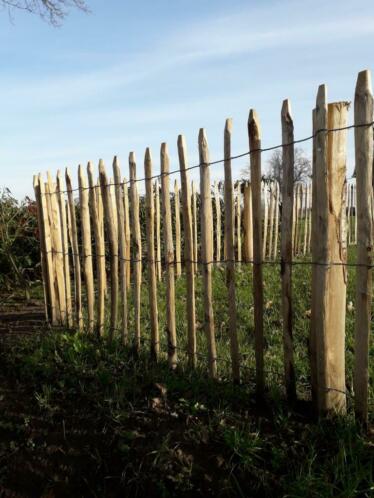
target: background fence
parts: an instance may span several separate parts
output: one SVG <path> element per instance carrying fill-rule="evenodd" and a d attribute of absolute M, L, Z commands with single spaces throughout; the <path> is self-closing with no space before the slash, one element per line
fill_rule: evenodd
<path fill-rule="evenodd" d="M 46 181 L 40 175 L 34 177 L 34 188 L 37 201 L 46 314 L 51 323 L 108 336 L 111 341 L 116 334 L 140 352 L 149 328 L 151 357 L 155 360 L 163 354 L 160 345 L 166 337 L 168 363 L 176 368 L 182 353 L 186 353 L 190 367 L 195 367 L 199 353 L 198 329 L 204 327 L 207 352 L 207 367 L 212 378 L 218 377 L 217 335 L 221 325 L 214 319 L 217 308 L 212 289 L 214 273 L 224 269 L 228 311 L 227 336 L 229 343 L 231 374 L 235 383 L 243 379 L 243 354 L 239 345 L 240 311 L 238 307 L 238 273 L 244 265 L 252 275 L 243 285 L 251 285 L 253 293 L 253 330 L 246 332 L 253 334 L 256 392 L 262 396 L 265 386 L 264 352 L 266 345 L 263 267 L 280 265 L 281 326 L 283 331 L 283 375 L 288 399 L 296 398 L 296 382 L 293 333 L 294 311 L 292 289 L 293 265 L 304 265 L 312 268 L 309 350 L 310 371 L 313 400 L 319 411 L 346 411 L 345 335 L 347 276 L 348 265 L 356 269 L 354 369 L 355 413 L 365 424 L 368 416 L 369 338 L 372 324 L 373 190 L 373 103 L 369 71 L 363 71 L 358 76 L 354 107 L 354 125 L 348 126 L 348 102 L 328 103 L 326 86 L 319 88 L 313 116 L 313 135 L 304 140 L 313 140 L 313 175 L 310 183 L 294 183 L 294 144 L 294 129 L 289 100 L 284 101 L 281 113 L 282 145 L 262 149 L 259 119 L 255 111 L 250 111 L 248 123 L 249 151 L 238 156 L 231 155 L 232 122 L 227 119 L 224 131 L 224 159 L 211 162 L 205 130 L 201 129 L 198 138 L 200 164 L 189 167 L 185 138 L 178 137 L 179 169 L 171 171 L 167 144 L 161 144 L 160 158 L 161 174 L 154 177 L 150 149 L 145 150 L 144 177 L 138 178 L 134 152 L 129 155 L 129 179 L 123 178 L 117 157 L 113 162 L 113 178 L 108 178 L 104 163 L 100 161 L 98 178 L 91 163 L 78 169 L 78 186 L 74 188 L 71 173 L 66 169 L 65 184 L 59 172 L 54 180 L 49 172 Z M 262 179 L 261 152 L 282 147 L 283 176 L 282 183 Z M 250 181 L 232 181 L 231 161 L 247 155 L 250 159 Z M 347 131 L 351 127 L 355 133 L 355 180 L 346 180 Z M 176 307 L 185 306 L 186 339 L 182 342 L 176 321 Z M 210 184 L 210 164 L 224 164 L 224 182 Z M 200 187 L 189 180 L 189 170 L 200 168 Z M 357 245 L 355 261 L 347 264 L 347 245 Z M 196 307 L 202 296 L 203 324 L 198 323 Z M 165 305 L 165 324 L 160 328 L 160 298 Z M 142 324 L 146 306 L 147 324 Z M 144 184 L 144 194 L 137 187 Z M 144 301 L 144 287 L 149 293 Z"/>

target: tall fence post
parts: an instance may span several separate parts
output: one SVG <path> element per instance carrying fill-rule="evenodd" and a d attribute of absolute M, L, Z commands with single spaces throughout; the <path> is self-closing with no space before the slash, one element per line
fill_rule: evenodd
<path fill-rule="evenodd" d="M 80 331 L 83 329 L 82 302 L 81 277 L 81 266 L 80 262 L 78 240 L 76 216 L 73 187 L 72 184 L 71 175 L 67 167 L 66 169 L 65 174 L 66 189 L 67 188 L 69 214 L 68 219 L 69 231 L 73 257 L 74 285 L 74 300 L 75 318 L 77 326 Z"/>
<path fill-rule="evenodd" d="M 134 152 L 130 152 L 129 157 L 130 187 L 130 198 L 131 226 L 132 224 L 131 233 L 134 251 L 134 289 L 133 293 L 134 297 L 135 329 L 135 349 L 138 353 L 140 351 L 141 325 L 141 293 L 142 271 L 142 247 L 140 221 L 139 200 L 136 183 L 136 161 Z"/>
<path fill-rule="evenodd" d="M 81 164 L 78 168 L 79 186 L 80 207 L 81 215 L 81 224 L 83 247 L 83 266 L 86 288 L 86 292 L 88 315 L 88 325 L 87 329 L 91 334 L 94 330 L 94 288 L 93 273 L 92 258 L 91 235 L 89 208 L 89 196 L 86 179 Z"/>
<path fill-rule="evenodd" d="M 218 264 L 221 260 L 221 205 L 219 188 L 218 183 L 216 180 L 214 183 L 214 196 L 215 202 L 216 224 L 216 260 Z"/>
<path fill-rule="evenodd" d="M 96 191 L 98 187 L 95 183 L 93 172 L 93 167 L 91 162 L 88 162 L 87 168 L 89 187 L 89 203 L 92 219 L 96 252 L 96 272 L 98 287 L 98 294 L 96 303 L 97 305 L 97 334 L 100 338 L 104 332 L 105 308 L 105 251 L 102 236 Z"/>
<path fill-rule="evenodd" d="M 225 235 L 227 256 L 226 263 L 226 279 L 228 290 L 229 318 L 229 325 L 231 360 L 233 382 L 240 383 L 240 367 L 239 350 L 237 330 L 236 286 L 235 277 L 235 255 L 234 232 L 234 201 L 231 166 L 231 150 L 232 120 L 227 118 L 225 125 L 224 134 L 224 161 L 225 189 L 224 193 L 225 197 Z"/>
<path fill-rule="evenodd" d="M 244 186 L 244 200 L 243 217 L 244 239 L 244 261 L 248 263 L 252 262 L 253 258 L 253 226 L 252 203 L 252 188 L 250 182 L 246 182 Z"/>
<path fill-rule="evenodd" d="M 113 210 L 113 204 L 110 186 L 108 182 L 104 162 L 100 158 L 99 165 L 99 172 L 101 192 L 103 204 L 105 224 L 107 231 L 109 244 L 110 264 L 111 296 L 111 312 L 110 323 L 109 340 L 112 340 L 117 329 L 118 315 L 118 239 L 115 226 Z"/>
<path fill-rule="evenodd" d="M 253 229 L 253 286 L 254 308 L 255 346 L 256 372 L 256 389 L 258 396 L 263 396 L 265 384 L 264 373 L 264 359 L 263 354 L 264 346 L 263 323 L 263 287 L 262 264 L 263 253 L 262 242 L 262 217 L 261 194 L 261 135 L 259 119 L 255 110 L 251 109 L 249 114 L 248 125 L 248 129 L 250 153 L 250 160 L 252 195 Z"/>
<path fill-rule="evenodd" d="M 332 411 L 344 412 L 346 408 L 345 381 L 345 315 L 347 270 L 345 266 L 346 260 L 346 246 L 344 189 L 346 184 L 346 131 L 336 131 L 347 125 L 348 103 L 342 102 L 327 105 L 327 91 L 325 86 L 321 85 L 318 90 L 315 115 L 316 136 L 315 161 L 313 176 L 313 192 L 312 259 L 313 259 L 311 332 L 315 347 L 312 353 L 317 357 L 311 361 L 316 367 L 316 404 L 320 413 Z"/>
<path fill-rule="evenodd" d="M 209 373 L 212 378 L 217 378 L 217 368 L 216 347 L 212 292 L 212 267 L 213 259 L 212 222 L 212 207 L 210 187 L 209 154 L 207 139 L 206 134 L 204 129 L 200 129 L 199 136 L 200 181 L 201 239 L 201 254 L 204 294 L 204 323 L 208 344 Z"/>
<path fill-rule="evenodd" d="M 371 328 L 372 280 L 373 250 L 373 231 L 374 227 L 373 212 L 373 124 L 366 126 L 361 125 L 373 122 L 373 98 L 371 84 L 371 73 L 367 70 L 359 73 L 356 86 L 354 109 L 355 141 L 356 189 L 357 247 L 356 292 L 355 354 L 354 376 L 355 410 L 357 418 L 366 426 L 368 419 L 369 347 L 369 340 Z"/>
<path fill-rule="evenodd" d="M 157 179 L 154 183 L 155 199 L 155 219 L 156 241 L 156 257 L 157 261 L 156 265 L 157 273 L 157 277 L 158 281 L 161 281 L 162 277 L 161 245 L 160 214 L 160 192 L 159 183 Z"/>
<path fill-rule="evenodd" d="M 151 337 L 151 358 L 157 361 L 160 347 L 159 342 L 158 314 L 157 297 L 157 290 L 156 267 L 154 241 L 154 208 L 152 182 L 152 162 L 150 150 L 148 147 L 145 153 L 144 166 L 145 176 L 146 198 L 145 210 L 146 214 L 146 231 L 147 251 L 148 277 L 150 313 Z"/>
<path fill-rule="evenodd" d="M 197 205 L 197 197 L 196 186 L 194 181 L 192 181 L 192 211 L 193 233 L 193 248 L 194 272 L 196 273 L 198 269 L 197 263 L 198 257 L 198 228 Z"/>
<path fill-rule="evenodd" d="M 174 203 L 175 225 L 175 251 L 176 271 L 176 275 L 178 278 L 181 274 L 181 236 L 180 213 L 180 205 L 179 188 L 177 179 L 175 179 L 174 184 Z"/>
<path fill-rule="evenodd" d="M 191 206 L 191 195 L 188 171 L 188 162 L 185 138 L 180 134 L 178 137 L 178 152 L 180 168 L 183 218 L 184 232 L 185 238 L 184 245 L 187 297 L 186 301 L 187 311 L 188 343 L 188 349 L 189 363 L 191 367 L 196 367 L 196 331 L 195 308 L 195 287 L 194 262 L 193 220 Z"/>
<path fill-rule="evenodd" d="M 121 333 L 122 341 L 127 345 L 128 339 L 128 315 L 127 292 L 126 269 L 126 245 L 125 222 L 124 202 L 122 178 L 119 162 L 116 155 L 113 161 L 113 172 L 115 187 L 116 206 L 118 225 L 119 258 L 120 260 L 119 265 L 121 300 Z"/>
<path fill-rule="evenodd" d="M 71 301 L 71 286 L 70 271 L 69 258 L 68 233 L 67 226 L 66 205 L 64 191 L 64 186 L 63 181 L 61 177 L 60 171 L 58 170 L 56 179 L 57 183 L 57 193 L 61 227 L 62 243 L 64 266 L 65 289 L 66 305 L 67 324 L 70 329 L 73 324 L 72 308 Z"/>
<path fill-rule="evenodd" d="M 293 318 L 292 285 L 293 230 L 294 196 L 294 128 L 290 102 L 288 99 L 283 101 L 281 114 L 282 132 L 282 165 L 283 171 L 282 194 L 281 246 L 281 264 L 282 298 L 283 332 L 284 364 L 284 370 L 287 398 L 293 401 L 296 397 L 296 389 L 293 350 Z"/>
<path fill-rule="evenodd" d="M 165 248 L 166 282 L 166 318 L 167 328 L 168 350 L 168 359 L 170 368 L 174 369 L 177 364 L 176 323 L 175 310 L 175 280 L 174 257 L 174 251 L 172 227 L 172 220 L 171 211 L 169 177 L 170 167 L 170 163 L 167 144 L 162 142 L 160 154 L 161 166 L 162 207 Z"/>

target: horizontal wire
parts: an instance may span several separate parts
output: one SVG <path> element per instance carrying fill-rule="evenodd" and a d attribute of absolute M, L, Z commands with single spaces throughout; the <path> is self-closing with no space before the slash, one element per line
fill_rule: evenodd
<path fill-rule="evenodd" d="M 280 144 L 264 148 L 258 148 L 227 158 L 217 160 L 207 163 L 200 163 L 186 168 L 182 171 L 189 171 L 200 167 L 205 164 L 210 165 L 214 165 L 249 156 L 257 152 L 262 153 L 305 142 L 313 139 L 317 137 L 317 135 L 323 132 L 327 133 L 347 130 L 355 128 L 369 127 L 374 125 L 374 120 L 368 123 L 348 125 L 348 126 L 336 128 L 323 128 L 319 129 L 313 134 L 307 137 L 283 144 Z M 118 186 L 124 186 L 128 184 L 161 178 L 164 176 L 169 176 L 181 172 L 181 169 L 176 169 L 166 173 L 162 173 L 149 177 L 145 177 L 138 179 L 127 180 L 126 182 L 120 182 L 118 183 L 114 182 L 106 184 L 105 187 Z M 89 190 L 97 188 L 101 188 L 104 187 L 100 184 L 86 187 L 80 187 L 52 192 L 45 192 L 41 195 L 51 195 L 76 192 L 78 191 Z"/>
<path fill-rule="evenodd" d="M 301 265 L 308 266 L 320 266 L 327 267 L 332 266 L 355 267 L 361 267 L 370 269 L 374 268 L 373 264 L 342 262 L 328 262 L 306 261 L 263 260 L 259 261 L 253 260 L 218 260 L 220 261 L 214 260 L 206 261 L 189 259 L 185 259 L 178 261 L 167 261 L 164 259 L 148 259 L 146 255 L 140 259 L 125 258 L 121 257 L 117 254 L 112 255 L 102 254 L 79 254 L 79 253 L 59 251 L 53 249 L 49 251 L 43 252 L 43 254 L 54 254 L 71 255 L 84 258 L 106 258 L 109 256 L 113 256 L 121 261 L 133 263 L 141 263 L 139 262 L 154 264 L 159 263 L 163 263 L 164 265 L 185 264 L 187 263 L 201 265 L 218 265 L 239 264 L 264 265 L 297 266 Z"/>

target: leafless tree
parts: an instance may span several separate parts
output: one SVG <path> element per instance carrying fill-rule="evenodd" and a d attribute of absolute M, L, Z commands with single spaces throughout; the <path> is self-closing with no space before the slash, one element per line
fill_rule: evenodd
<path fill-rule="evenodd" d="M 76 8 L 87 13 L 89 10 L 85 0 L 0 0 L 0 6 L 1 6 L 8 11 L 11 17 L 16 10 L 22 10 L 39 16 L 44 20 L 54 26 L 59 26 L 68 14 L 71 8 Z"/>
<path fill-rule="evenodd" d="M 294 182 L 305 182 L 312 177 L 312 164 L 310 159 L 306 155 L 303 149 L 299 148 L 295 148 L 294 157 Z M 266 174 L 264 176 L 265 179 L 276 179 L 281 187 L 282 183 L 282 175 L 283 171 L 282 164 L 282 149 L 275 149 L 267 162 Z M 250 174 L 250 169 L 248 164 L 242 171 L 243 178 L 249 178 Z"/>

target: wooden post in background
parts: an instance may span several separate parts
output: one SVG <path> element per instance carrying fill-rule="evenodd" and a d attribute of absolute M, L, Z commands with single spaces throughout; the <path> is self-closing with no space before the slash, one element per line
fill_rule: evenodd
<path fill-rule="evenodd" d="M 105 237 L 104 222 L 104 210 L 101 189 L 100 183 L 100 179 L 98 176 L 97 184 L 95 190 L 97 207 L 97 211 L 98 217 L 101 236 L 100 239 L 100 254 L 107 256 L 106 255 Z M 102 266 L 103 276 L 102 280 L 104 289 L 104 300 L 107 296 L 107 285 L 105 257 L 104 258 L 104 262 Z"/>
<path fill-rule="evenodd" d="M 100 338 L 104 333 L 105 307 L 105 280 L 106 276 L 105 269 L 105 247 L 104 242 L 102 239 L 102 235 L 97 197 L 97 191 L 99 189 L 95 182 L 92 163 L 88 162 L 87 168 L 89 188 L 89 203 L 92 219 L 96 252 L 96 271 L 98 287 L 98 292 L 96 304 L 97 304 L 97 334 Z"/>
<path fill-rule="evenodd" d="M 146 230 L 147 252 L 148 278 L 150 314 L 151 338 L 151 358 L 156 361 L 157 361 L 159 353 L 159 340 L 158 317 L 157 294 L 157 285 L 154 240 L 154 208 L 152 182 L 152 162 L 150 150 L 148 147 L 145 153 L 144 166 L 145 176 L 146 198 L 145 210 L 146 216 Z"/>
<path fill-rule="evenodd" d="M 216 221 L 216 261 L 219 263 L 221 260 L 221 209 L 220 196 L 219 187 L 217 181 L 215 181 L 214 184 L 214 193 L 215 203 Z"/>
<path fill-rule="evenodd" d="M 136 161 L 134 152 L 130 152 L 129 157 L 130 187 L 130 192 L 131 232 L 133 242 L 134 254 L 134 297 L 135 319 L 135 348 L 138 353 L 140 350 L 141 324 L 140 320 L 141 316 L 141 292 L 142 270 L 142 248 L 140 222 L 139 203 L 139 199 L 136 184 Z"/>
<path fill-rule="evenodd" d="M 268 231 L 268 187 L 266 182 L 265 181 L 261 184 L 263 185 L 264 207 L 263 239 L 262 251 L 262 259 L 266 258 L 267 243 Z"/>
<path fill-rule="evenodd" d="M 160 190 L 158 180 L 154 181 L 155 203 L 155 219 L 156 241 L 156 254 L 157 264 L 156 262 L 157 278 L 160 282 L 162 278 L 161 243 L 160 217 Z"/>
<path fill-rule="evenodd" d="M 303 251 L 303 255 L 305 255 L 307 251 L 307 247 L 308 227 L 307 219 L 308 211 L 308 204 L 309 200 L 308 195 L 309 194 L 307 185 L 303 185 L 304 201 L 304 210 L 303 208 L 304 216 L 303 215 L 304 223 L 304 232 Z"/>
<path fill-rule="evenodd" d="M 59 169 L 58 169 L 56 181 L 57 183 L 57 190 L 58 202 L 61 226 L 62 244 L 64 267 L 65 290 L 66 304 L 67 324 L 70 329 L 73 325 L 71 297 L 71 282 L 70 275 L 69 254 L 68 237 L 65 196 L 64 191 L 64 186 Z"/>
<path fill-rule="evenodd" d="M 70 233 L 73 259 L 74 282 L 75 298 L 74 302 L 75 316 L 76 323 L 80 332 L 83 328 L 82 304 L 81 287 L 81 268 L 79 255 L 79 251 L 77 229 L 75 206 L 70 171 L 66 168 L 65 174 L 65 178 L 68 197 L 68 203 L 69 211 L 68 222 L 70 222 L 69 233 Z"/>
<path fill-rule="evenodd" d="M 274 231 L 275 209 L 275 200 L 274 183 L 272 180 L 269 186 L 270 202 L 269 213 L 270 211 L 269 218 L 269 235 L 268 254 L 268 258 L 271 259 L 272 258 L 273 248 L 273 235 Z"/>
<path fill-rule="evenodd" d="M 125 227 L 125 256 L 126 260 L 125 264 L 126 270 L 126 282 L 127 290 L 130 289 L 131 279 L 131 244 L 130 221 L 129 209 L 128 186 L 128 181 L 124 176 L 123 181 L 123 197 L 124 205 Z"/>
<path fill-rule="evenodd" d="M 368 419 L 369 354 L 369 342 L 371 327 L 371 310 L 373 290 L 372 285 L 373 243 L 373 231 L 374 227 L 373 212 L 373 191 L 372 187 L 373 177 L 373 125 L 361 126 L 366 123 L 373 123 L 373 98 L 371 84 L 371 73 L 367 70 L 359 73 L 356 86 L 354 109 L 355 141 L 356 184 L 357 252 L 356 289 L 355 355 L 354 378 L 355 406 L 355 412 L 358 419 L 366 426 Z"/>
<path fill-rule="evenodd" d="M 244 239 L 244 262 L 252 262 L 253 258 L 253 228 L 252 205 L 252 198 L 251 183 L 247 181 L 244 186 L 244 202 L 243 217 Z"/>
<path fill-rule="evenodd" d="M 183 218 L 185 240 L 184 245 L 187 297 L 186 301 L 187 311 L 188 343 L 188 349 L 189 363 L 191 367 L 196 367 L 196 332 L 195 309 L 195 296 L 194 257 L 193 224 L 191 205 L 191 198 L 190 185 L 188 176 L 188 163 L 186 143 L 183 136 L 179 134 L 178 141 L 178 151 L 180 168 Z"/>
<path fill-rule="evenodd" d="M 81 217 L 81 225 L 83 249 L 83 266 L 86 289 L 86 293 L 88 317 L 88 324 L 87 329 L 91 334 L 94 330 L 94 288 L 93 275 L 92 258 L 91 235 L 89 208 L 89 194 L 87 186 L 86 178 L 81 165 L 78 168 L 79 190 Z"/>
<path fill-rule="evenodd" d="M 316 401 L 319 412 L 345 412 L 346 407 L 345 384 L 345 318 L 347 270 L 345 266 L 346 258 L 345 212 L 344 197 L 346 166 L 346 130 L 329 132 L 319 131 L 316 137 L 315 165 L 313 175 L 313 189 L 314 195 L 313 204 L 312 251 L 313 260 L 311 333 L 314 337 L 316 358 L 314 362 L 317 369 L 317 384 Z M 345 127 L 347 123 L 348 103 L 342 102 L 327 105 L 326 87 L 322 84 L 318 91 L 315 117 L 317 130 L 335 129 Z M 339 263 L 329 266 L 330 262 Z"/>
<path fill-rule="evenodd" d="M 198 269 L 197 261 L 198 261 L 198 229 L 197 206 L 197 195 L 195 183 L 196 182 L 192 181 L 192 209 L 193 231 L 193 250 L 194 258 L 193 256 L 194 262 L 194 272 L 196 273 Z"/>
<path fill-rule="evenodd" d="M 249 114 L 248 125 L 249 145 L 251 153 L 250 160 L 252 195 L 253 231 L 253 287 L 254 309 L 255 347 L 256 369 L 256 390 L 258 395 L 263 396 L 265 384 L 264 371 L 264 363 L 263 308 L 263 288 L 262 265 L 263 252 L 262 241 L 261 177 L 261 135 L 259 119 L 255 110 L 251 109 Z"/>
<path fill-rule="evenodd" d="M 201 243 L 201 254 L 204 294 L 204 323 L 208 344 L 209 373 L 212 378 L 217 378 L 217 367 L 216 348 L 212 292 L 212 263 L 213 259 L 212 222 L 212 208 L 210 186 L 209 153 L 206 134 L 204 129 L 200 129 L 198 142 L 199 146 L 200 178 L 200 189 Z"/>
<path fill-rule="evenodd" d="M 283 175 L 282 190 L 282 210 L 281 233 L 281 264 L 282 298 L 283 334 L 284 364 L 284 371 L 286 391 L 288 399 L 293 400 L 296 398 L 296 388 L 293 349 L 293 314 L 292 291 L 292 262 L 293 250 L 292 245 L 293 237 L 294 189 L 294 129 L 290 101 L 287 99 L 283 101 L 281 113 L 282 133 L 282 141 L 283 145 L 282 150 Z"/>
<path fill-rule="evenodd" d="M 119 247 L 119 269 L 121 298 L 121 326 L 120 330 L 123 343 L 127 344 L 128 340 L 128 317 L 127 292 L 126 269 L 126 247 L 125 224 L 124 199 L 123 192 L 123 184 L 121 184 L 122 175 L 121 174 L 119 162 L 116 155 L 113 161 L 113 172 L 115 187 L 116 208 L 117 216 L 118 235 Z"/>
<path fill-rule="evenodd" d="M 237 330 L 236 286 L 235 277 L 235 255 L 234 232 L 234 201 L 231 166 L 231 150 L 232 120 L 227 118 L 225 125 L 224 134 L 224 148 L 225 196 L 225 239 L 227 244 L 226 248 L 227 252 L 226 279 L 228 290 L 229 312 L 229 325 L 230 343 L 231 361 L 233 381 L 236 383 L 240 383 L 240 367 L 239 350 Z"/>
<path fill-rule="evenodd" d="M 108 183 L 104 162 L 100 158 L 99 165 L 99 174 L 104 213 L 105 224 L 107 231 L 109 244 L 111 285 L 111 312 L 109 338 L 110 342 L 113 339 L 115 331 L 117 330 L 118 314 L 118 238 L 114 220 L 113 203 L 111 192 L 111 187 Z"/>
<path fill-rule="evenodd" d="M 169 176 L 170 168 L 170 163 L 167 144 L 162 142 L 160 154 L 161 170 L 162 202 L 163 224 L 165 247 L 166 283 L 166 324 L 168 344 L 168 360 L 170 369 L 175 369 L 177 365 L 177 356 L 175 304 L 175 281 L 174 258 L 174 252 L 172 226 L 171 206 L 170 199 L 170 180 Z"/>
<path fill-rule="evenodd" d="M 236 195 L 236 200 L 237 198 L 236 207 L 236 218 L 237 238 L 237 260 L 239 264 L 242 260 L 242 248 L 241 227 L 241 182 L 239 181 L 237 182 Z"/>
<path fill-rule="evenodd" d="M 175 222 L 175 248 L 176 270 L 176 275 L 178 278 L 181 274 L 181 236 L 180 213 L 180 207 L 179 188 L 177 179 L 175 179 L 174 186 L 174 200 Z"/>
<path fill-rule="evenodd" d="M 276 191 L 275 196 L 275 211 L 274 232 L 274 237 L 273 256 L 273 260 L 276 260 L 278 252 L 278 248 L 279 228 L 279 207 L 280 187 L 278 181 L 275 181 L 275 187 Z M 291 227 L 291 234 L 292 232 L 292 225 Z"/>

